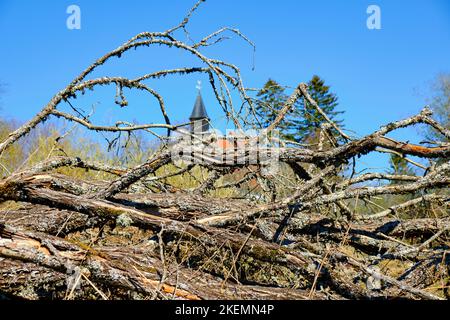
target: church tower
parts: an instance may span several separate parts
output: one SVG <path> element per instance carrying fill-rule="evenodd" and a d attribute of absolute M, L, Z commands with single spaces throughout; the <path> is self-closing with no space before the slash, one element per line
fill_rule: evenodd
<path fill-rule="evenodd" d="M 210 120 L 207 114 L 206 110 L 200 91 L 200 85 L 197 86 L 198 94 L 189 120 L 191 121 L 191 132 L 194 134 L 198 134 L 205 133 L 209 131 L 209 122 Z"/>

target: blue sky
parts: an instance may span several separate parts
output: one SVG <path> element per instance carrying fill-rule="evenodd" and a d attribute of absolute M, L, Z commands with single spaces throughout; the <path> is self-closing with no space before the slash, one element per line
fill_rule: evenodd
<path fill-rule="evenodd" d="M 253 49 L 244 42 L 236 38 L 203 51 L 210 56 L 224 59 L 240 66 L 246 87 L 261 87 L 270 76 L 284 85 L 293 87 L 318 73 L 339 97 L 339 109 L 345 111 L 345 125 L 359 136 L 369 133 L 385 123 L 415 114 L 426 104 L 430 82 L 440 72 L 450 72 L 450 0 L 378 0 L 316 1 L 283 0 L 277 1 L 207 0 L 192 18 L 188 28 L 193 39 L 198 40 L 223 26 L 237 27 L 256 44 L 256 53 L 253 61 Z M 179 23 L 194 2 L 183 0 L 154 1 L 50 0 L 30 1 L 0 0 L 0 83 L 7 84 L 0 100 L 0 116 L 26 121 L 41 109 L 57 91 L 65 87 L 79 72 L 105 53 L 117 47 L 133 35 L 143 31 L 162 31 Z M 223 129 L 225 125 L 221 111 L 203 77 L 195 75 L 182 78 L 172 78 L 147 84 L 163 93 L 171 120 L 182 122 L 188 118 L 195 99 L 197 80 L 204 80 L 203 96 L 211 118 Z M 105 88 L 81 98 L 76 104 L 87 109 L 96 104 L 96 122 L 108 124 L 123 118 L 141 123 L 162 121 L 155 102 L 148 97 L 131 93 L 127 97 L 131 105 L 123 109 L 114 104 L 115 88 Z M 145 48 L 111 61 L 108 65 L 99 69 L 92 77 L 103 75 L 133 76 L 170 67 L 199 66 L 190 55 L 170 49 Z M 368 30 L 366 26 L 366 9 L 371 3 L 381 7 L 382 30 Z M 81 9 L 81 30 L 67 30 L 66 25 L 66 7 L 76 3 Z M 394 137 L 419 142 L 416 129 L 399 131 Z M 386 156 L 372 156 L 367 159 L 367 166 L 381 166 Z"/>

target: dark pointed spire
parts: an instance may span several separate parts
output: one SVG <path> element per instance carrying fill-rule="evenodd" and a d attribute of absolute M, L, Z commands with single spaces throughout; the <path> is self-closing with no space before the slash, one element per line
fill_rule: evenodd
<path fill-rule="evenodd" d="M 207 119 L 209 120 L 203 100 L 201 95 L 199 91 L 190 117 L 189 119 L 191 120 L 191 121 L 203 119 Z"/>
<path fill-rule="evenodd" d="M 191 125 L 191 132 L 195 134 L 205 133 L 209 131 L 209 118 L 207 114 L 205 106 L 200 92 L 201 88 L 201 82 L 197 80 L 197 85 L 198 93 L 192 112 L 190 117 Z"/>

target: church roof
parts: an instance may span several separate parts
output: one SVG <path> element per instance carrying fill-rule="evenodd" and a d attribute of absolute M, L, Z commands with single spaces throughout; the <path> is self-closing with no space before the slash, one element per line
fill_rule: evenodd
<path fill-rule="evenodd" d="M 206 119 L 204 118 L 209 119 L 208 115 L 207 114 L 205 106 L 201 95 L 200 92 L 199 92 L 196 99 L 191 115 L 189 119 L 191 120 Z"/>

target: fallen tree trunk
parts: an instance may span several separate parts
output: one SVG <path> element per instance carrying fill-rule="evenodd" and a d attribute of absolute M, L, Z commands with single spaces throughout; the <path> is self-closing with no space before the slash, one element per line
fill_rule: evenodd
<path fill-rule="evenodd" d="M 118 135 L 107 145 L 121 147 L 121 134 L 127 134 L 129 139 L 138 129 L 160 139 L 159 147 L 140 161 L 112 164 L 67 155 L 56 138 L 54 147 L 66 156 L 51 157 L 45 154 L 45 161 L 17 164 L 0 178 L 0 298 L 49 299 L 393 299 L 448 299 L 449 259 L 449 240 L 450 130 L 431 118 L 432 112 L 427 108 L 409 118 L 387 124 L 368 136 L 353 138 L 327 115 L 309 93 L 307 84 L 300 83 L 277 111 L 273 120 L 263 129 L 255 110 L 255 99 L 248 95 L 238 68 L 232 64 L 206 56 L 201 50 L 221 40 L 222 32 L 230 31 L 254 47 L 252 42 L 235 29 L 223 28 L 192 44 L 177 40 L 177 31 L 184 30 L 199 1 L 179 25 L 164 32 L 143 32 L 98 59 L 51 99 L 34 118 L 9 134 L 0 144 L 0 157 L 37 126 L 51 117 L 62 118 L 93 132 L 105 132 Z M 207 76 L 219 106 L 236 129 L 231 136 L 219 136 L 209 132 L 197 134 L 172 123 L 161 95 L 144 82 L 158 77 L 202 73 Z M 125 108 L 127 104 L 123 89 L 133 89 L 151 95 L 157 103 L 164 123 L 134 124 L 122 121 L 110 126 L 99 125 L 70 103 L 79 93 L 110 85 L 117 87 L 116 103 Z M 134 79 L 114 76 L 89 79 L 96 68 L 135 49 L 155 45 L 171 47 L 193 55 L 203 67 L 185 67 L 145 73 Z M 306 145 L 278 138 L 276 130 L 297 103 L 304 103 L 323 119 L 316 129 L 319 144 Z M 381 151 L 394 154 L 423 170 L 417 173 L 356 172 L 358 157 Z M 416 144 L 389 138 L 391 132 L 418 124 L 426 125 L 444 138 L 441 142 Z M 233 103 L 233 89 L 241 99 L 239 112 Z M 67 113 L 59 110 L 62 102 L 68 102 L 73 112 Z M 255 128 L 262 130 L 240 136 L 240 129 Z M 186 185 L 173 182 L 173 178 L 196 181 Z M 169 131 L 166 138 L 156 132 L 157 128 Z M 427 163 L 409 159 L 410 156 L 423 158 Z"/>

